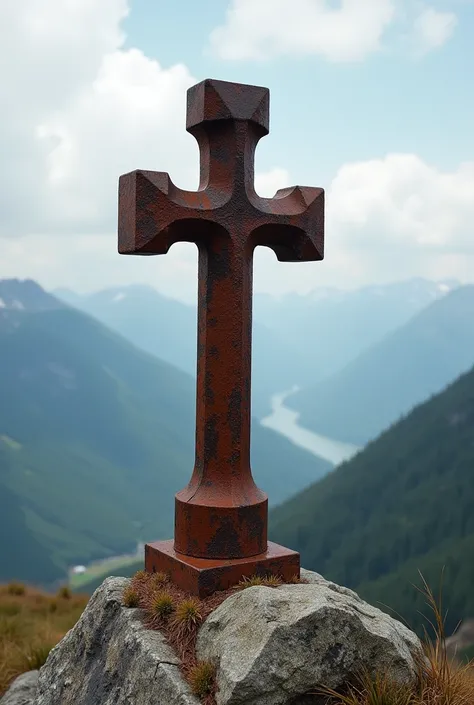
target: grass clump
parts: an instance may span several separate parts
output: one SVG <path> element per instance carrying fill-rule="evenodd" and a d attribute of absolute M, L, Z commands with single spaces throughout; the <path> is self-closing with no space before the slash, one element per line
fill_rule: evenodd
<path fill-rule="evenodd" d="M 122 601 L 124 605 L 129 608 L 135 608 L 139 607 L 140 603 L 140 598 L 139 594 L 136 589 L 132 585 L 128 585 L 123 592 Z"/>
<path fill-rule="evenodd" d="M 198 629 L 203 619 L 201 612 L 200 600 L 192 597 L 184 599 L 177 604 L 171 626 L 177 638 L 185 640 L 192 638 L 196 635 Z"/>
<path fill-rule="evenodd" d="M 299 575 L 296 574 L 292 576 L 288 582 L 288 584 L 308 584 L 308 580 L 299 576 Z"/>
<path fill-rule="evenodd" d="M 244 589 L 250 587 L 256 586 L 277 587 L 281 586 L 284 582 L 281 576 L 276 575 L 272 575 L 262 576 L 256 574 L 249 577 L 243 577 L 236 587 L 239 589 Z"/>
<path fill-rule="evenodd" d="M 216 669 L 212 663 L 205 661 L 203 662 L 198 662 L 189 670 L 188 677 L 188 681 L 192 691 L 198 698 L 203 699 L 214 693 Z"/>
<path fill-rule="evenodd" d="M 17 582 L 12 582 L 7 585 L 7 592 L 9 595 L 13 595 L 20 596 L 24 595 L 26 591 L 26 587 L 23 583 Z"/>
<path fill-rule="evenodd" d="M 162 572 L 158 572 L 153 574 L 152 572 L 150 580 L 150 585 L 152 589 L 161 588 L 165 587 L 170 581 L 169 577 L 166 573 Z"/>
<path fill-rule="evenodd" d="M 188 597 L 177 604 L 173 624 L 178 626 L 184 632 L 194 631 L 202 623 L 201 604 L 199 600 L 193 597 Z"/>
<path fill-rule="evenodd" d="M 159 621 L 166 621 L 174 611 L 175 607 L 173 596 L 169 593 L 165 591 L 161 591 L 151 596 L 149 610 L 151 615 Z"/>

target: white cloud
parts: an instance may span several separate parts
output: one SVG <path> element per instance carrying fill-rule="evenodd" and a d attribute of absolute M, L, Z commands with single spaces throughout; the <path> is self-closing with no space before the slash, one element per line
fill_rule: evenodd
<path fill-rule="evenodd" d="M 157 164 L 165 170 L 170 169 L 178 182 L 194 185 L 197 180 L 197 164 L 191 172 L 194 139 L 184 131 L 186 89 L 196 81 L 187 68 L 181 64 L 165 68 L 136 49 L 124 50 L 120 23 L 127 13 L 127 0 L 21 0 L 0 4 L 0 84 L 2 88 L 2 150 L 5 154 L 0 165 L 0 235 L 19 235 L 33 231 L 37 233 L 97 232 L 115 226 L 118 175 L 135 168 L 152 168 Z"/>
<path fill-rule="evenodd" d="M 397 248 L 423 248 L 427 253 L 431 250 L 456 252 L 474 251 L 474 162 L 467 162 L 452 172 L 444 172 L 423 162 L 418 156 L 411 154 L 389 154 L 385 158 L 344 165 L 333 180 L 328 196 L 328 213 L 329 223 L 345 246 L 352 248 L 368 248 L 378 250 Z"/>
<path fill-rule="evenodd" d="M 468 162 L 451 171 L 441 171 L 413 154 L 389 154 L 383 158 L 343 165 L 326 190 L 326 237 L 324 262 L 315 263 L 278 263 L 270 251 L 260 247 L 256 254 L 255 289 L 275 292 L 292 291 L 306 292 L 320 285 L 350 288 L 370 283 L 382 283 L 418 276 L 436 279 L 452 277 L 464 281 L 474 281 L 474 162 Z"/>
<path fill-rule="evenodd" d="M 222 59 L 259 59 L 282 55 L 296 55 L 317 54 L 331 61 L 357 61 L 378 50 L 383 33 L 392 21 L 395 14 L 395 0 L 342 0 L 340 7 L 336 8 L 325 0 L 233 0 L 224 25 L 215 29 L 211 35 L 211 47 Z"/>
<path fill-rule="evenodd" d="M 389 29 L 401 36 L 408 35 L 418 54 L 441 47 L 451 36 L 458 20 L 454 12 L 443 12 L 426 5 L 420 13 L 418 0 L 341 0 L 335 3 L 329 0 L 232 0 L 224 24 L 212 31 L 210 38 L 210 45 L 213 52 L 223 60 L 259 60 L 282 56 L 295 56 L 316 55 L 332 62 L 353 62 L 363 60 L 383 47 Z"/>
<path fill-rule="evenodd" d="M 444 12 L 438 11 L 431 7 L 426 7 L 416 18 L 414 22 L 413 33 L 413 40 L 416 52 L 422 55 L 445 44 L 453 34 L 458 21 L 456 15 L 452 12 Z"/>

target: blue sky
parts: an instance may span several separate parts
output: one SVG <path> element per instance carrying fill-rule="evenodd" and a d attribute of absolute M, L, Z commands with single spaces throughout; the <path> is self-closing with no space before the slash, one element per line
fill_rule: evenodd
<path fill-rule="evenodd" d="M 278 294 L 288 291 L 306 292 L 318 286 L 351 288 L 415 277 L 474 281 L 474 93 L 472 89 L 474 0 L 291 0 L 204 0 L 196 4 L 179 0 L 41 0 L 0 4 L 0 73 L 4 107 L 0 119 L 0 276 L 34 277 L 48 288 L 67 286 L 84 291 L 136 282 L 150 284 L 167 294 L 187 301 L 195 298 L 197 267 L 196 247 L 188 244 L 175 244 L 165 258 L 120 257 L 117 253 L 117 185 L 119 174 L 138 168 L 168 171 L 178 186 L 191 189 L 197 186 L 198 152 L 192 137 L 185 132 L 185 101 L 187 88 L 206 77 L 268 86 L 271 93 L 270 135 L 260 142 L 257 153 L 257 191 L 271 197 L 279 187 L 301 184 L 326 188 L 326 246 L 324 263 L 280 264 L 269 251 L 258 247 L 255 258 L 254 289 Z"/>
<path fill-rule="evenodd" d="M 460 162 L 474 157 L 474 95 L 472 73 L 474 69 L 474 3 L 457 3 L 458 22 L 453 37 L 444 46 L 420 58 L 391 45 L 359 62 L 334 63 L 326 61 L 319 56 L 282 57 L 271 60 L 224 61 L 212 55 L 209 49 L 209 37 L 214 27 L 224 24 L 229 4 L 220 0 L 207 0 L 197 3 L 181 3 L 169 0 L 154 3 L 149 0 L 132 0 L 130 14 L 124 23 L 128 47 L 136 46 L 165 66 L 184 62 L 198 79 L 211 78 L 268 86 L 271 92 L 271 133 L 259 146 L 259 164 L 263 169 L 271 167 L 275 161 L 285 166 L 296 180 L 313 185 L 324 185 L 344 162 L 384 156 L 387 152 L 413 152 L 439 168 L 452 169 Z M 453 3 L 437 3 L 437 7 L 452 9 Z"/>

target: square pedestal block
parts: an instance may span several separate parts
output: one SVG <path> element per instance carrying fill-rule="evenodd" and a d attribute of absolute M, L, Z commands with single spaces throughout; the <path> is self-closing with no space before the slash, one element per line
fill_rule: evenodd
<path fill-rule="evenodd" d="M 295 576 L 300 577 L 300 555 L 296 552 L 269 541 L 266 552 L 252 557 L 226 560 L 212 560 L 188 556 L 175 552 L 173 539 L 146 544 L 145 549 L 145 568 L 147 572 L 163 572 L 168 574 L 172 582 L 184 591 L 202 598 L 206 597 L 217 591 L 224 590 L 236 585 L 245 577 L 249 578 L 254 575 L 278 575 L 285 581 L 291 581 Z"/>

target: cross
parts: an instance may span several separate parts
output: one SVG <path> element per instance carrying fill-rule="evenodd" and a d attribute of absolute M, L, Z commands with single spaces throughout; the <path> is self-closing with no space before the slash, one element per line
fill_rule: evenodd
<path fill-rule="evenodd" d="M 324 189 L 298 186 L 280 190 L 270 199 L 258 196 L 254 187 L 254 154 L 258 141 L 269 132 L 269 89 L 208 79 L 187 90 L 187 130 L 196 138 L 200 149 L 200 181 L 198 191 L 186 191 L 175 186 L 166 172 L 136 171 L 120 176 L 118 241 L 120 254 L 158 255 L 167 253 L 173 242 L 194 242 L 198 248 L 198 321 L 195 465 L 189 484 L 175 496 L 175 539 L 146 545 L 145 564 L 147 571 L 166 569 L 178 585 L 200 595 L 227 587 L 237 577 L 258 572 L 277 572 L 289 578 L 299 573 L 299 554 L 267 541 L 268 496 L 255 485 L 250 466 L 252 293 L 252 258 L 256 245 L 271 247 L 280 261 L 310 261 L 323 259 L 324 225 Z"/>

